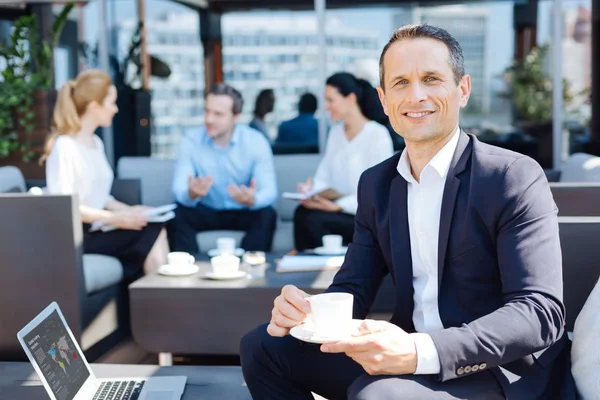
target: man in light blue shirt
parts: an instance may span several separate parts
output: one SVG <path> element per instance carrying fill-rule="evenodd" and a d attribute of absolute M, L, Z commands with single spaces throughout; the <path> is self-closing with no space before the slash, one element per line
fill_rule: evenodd
<path fill-rule="evenodd" d="M 198 252 L 196 233 L 209 230 L 241 230 L 247 232 L 241 244 L 245 250 L 270 251 L 276 223 L 276 214 L 272 206 L 278 198 L 272 151 L 269 142 L 261 133 L 244 125 L 237 124 L 242 110 L 243 102 L 241 94 L 229 85 L 219 84 L 210 89 L 205 100 L 205 126 L 188 131 L 182 139 L 176 164 L 172 190 L 178 205 L 171 233 L 172 248 L 176 251 L 185 251 L 194 254 Z"/>

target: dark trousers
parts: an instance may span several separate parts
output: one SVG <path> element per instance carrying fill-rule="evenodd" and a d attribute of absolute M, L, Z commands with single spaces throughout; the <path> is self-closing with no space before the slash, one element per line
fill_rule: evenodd
<path fill-rule="evenodd" d="M 499 384 L 490 371 L 483 371 L 476 374 L 442 383 L 427 375 L 379 376 L 371 376 L 365 373 L 362 367 L 344 354 L 327 354 L 320 351 L 319 346 L 302 342 L 288 335 L 283 338 L 272 337 L 266 332 L 266 323 L 242 337 L 240 352 L 243 375 L 254 400 L 313 400 L 312 391 L 330 400 L 345 399 L 355 400 L 466 399 L 496 400 L 505 398 Z"/>
<path fill-rule="evenodd" d="M 294 237 L 296 250 L 300 251 L 317 248 L 322 245 L 322 236 L 329 234 L 335 234 L 343 236 L 343 244 L 346 245 L 352 241 L 354 230 L 354 215 L 313 210 L 308 209 L 301 205 L 296 208 L 294 219 Z"/>
<path fill-rule="evenodd" d="M 276 226 L 276 213 L 272 207 L 268 207 L 255 210 L 216 210 L 200 204 L 193 208 L 178 205 L 175 219 L 171 225 L 169 233 L 172 251 L 184 251 L 195 255 L 199 251 L 196 239 L 197 232 L 213 230 L 240 230 L 246 233 L 241 244 L 242 248 L 249 251 L 263 251 L 267 252 L 271 250 L 273 237 Z"/>

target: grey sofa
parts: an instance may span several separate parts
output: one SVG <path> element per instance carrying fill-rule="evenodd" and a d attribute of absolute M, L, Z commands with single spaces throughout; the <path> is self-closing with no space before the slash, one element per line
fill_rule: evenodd
<path fill-rule="evenodd" d="M 117 258 L 102 255 L 84 254 L 82 246 L 83 234 L 76 196 L 36 195 L 25 193 L 26 183 L 18 168 L 3 166 L 0 170 L 0 189 L 5 190 L 0 195 L 0 255 L 0 268 L 4 274 L 0 284 L 0 319 L 2 327 L 0 331 L 0 360 L 23 360 L 25 356 L 16 340 L 16 332 L 52 301 L 58 301 L 88 358 L 94 360 L 129 334 L 128 295 L 126 283 L 122 281 L 123 267 Z M 125 202 L 139 203 L 139 181 L 125 181 L 115 180 L 112 195 Z"/>
<path fill-rule="evenodd" d="M 174 167 L 174 161 L 147 157 L 121 157 L 118 162 L 117 171 L 118 178 L 129 179 L 139 179 L 141 183 L 142 200 L 143 204 L 153 206 L 174 202 L 171 189 Z M 320 154 L 292 154 L 288 155 L 275 155 L 274 160 L 279 193 L 297 190 L 297 183 L 305 180 L 314 174 L 321 158 Z M 284 199 L 280 196 L 274 206 L 278 215 L 277 227 L 273 242 L 273 251 L 283 253 L 294 249 L 293 236 L 293 220 L 294 210 L 297 205 L 295 201 Z M 236 238 L 239 244 L 244 232 L 234 231 L 210 231 L 197 234 L 197 241 L 201 252 L 206 252 L 216 246 L 216 239 L 221 236 L 230 236 Z"/>

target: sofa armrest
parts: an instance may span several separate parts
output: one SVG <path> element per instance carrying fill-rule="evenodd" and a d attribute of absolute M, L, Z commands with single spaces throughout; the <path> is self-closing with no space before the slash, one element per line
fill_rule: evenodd
<path fill-rule="evenodd" d="M 82 264 L 83 242 L 82 226 L 78 210 L 77 196 L 63 195 L 49 195 L 39 196 L 24 194 L 1 194 L 0 199 L 0 264 L 3 273 L 0 282 L 0 360 L 22 360 L 26 358 L 16 338 L 16 333 L 49 304 L 54 300 L 59 304 L 76 338 L 81 339 L 81 306 L 85 293 Z"/>
<path fill-rule="evenodd" d="M 117 200 L 126 204 L 131 205 L 138 205 L 142 203 L 141 198 L 141 183 L 140 179 L 114 179 L 111 191 L 111 195 Z"/>

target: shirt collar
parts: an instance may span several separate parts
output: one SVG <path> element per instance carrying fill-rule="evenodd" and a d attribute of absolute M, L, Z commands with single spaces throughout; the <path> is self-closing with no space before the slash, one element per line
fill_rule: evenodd
<path fill-rule="evenodd" d="M 451 139 L 444 146 L 428 163 L 423 170 L 429 167 L 431 167 L 438 173 L 440 177 L 445 178 L 449 169 L 451 161 L 458 144 L 458 140 L 460 136 L 460 129 L 458 126 Z M 412 183 L 416 183 L 416 181 L 412 175 L 408 154 L 406 148 L 405 148 L 402 153 L 397 166 L 397 170 L 402 177 L 408 182 Z"/>
<path fill-rule="evenodd" d="M 232 145 L 234 145 L 238 143 L 240 139 L 240 132 L 239 132 L 241 128 L 240 125 L 236 124 L 233 131 L 232 137 L 228 145 L 228 147 Z M 216 146 L 216 145 L 212 139 L 208 134 L 206 131 L 206 127 L 204 127 L 204 143 L 207 144 L 211 145 Z"/>

